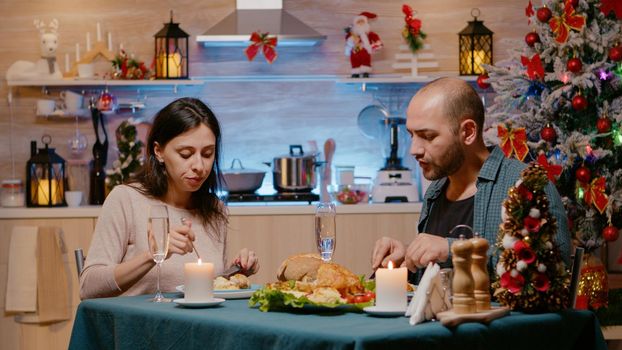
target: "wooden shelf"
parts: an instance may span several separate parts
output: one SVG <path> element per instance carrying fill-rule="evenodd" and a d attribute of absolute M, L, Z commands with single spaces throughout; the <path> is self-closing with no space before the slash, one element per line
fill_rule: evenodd
<path fill-rule="evenodd" d="M 59 86 L 154 86 L 161 86 L 165 87 L 172 86 L 190 86 L 203 85 L 205 81 L 192 79 L 168 80 L 114 80 L 92 79 L 59 79 L 57 80 L 11 80 L 7 81 L 8 87 L 25 87 L 40 86 L 44 87 Z"/>

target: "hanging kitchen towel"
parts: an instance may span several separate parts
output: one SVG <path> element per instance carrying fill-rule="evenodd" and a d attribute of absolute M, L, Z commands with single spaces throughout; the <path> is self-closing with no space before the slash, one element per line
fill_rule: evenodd
<path fill-rule="evenodd" d="M 16 316 L 15 321 L 23 323 L 45 323 L 62 321 L 70 319 L 68 279 L 67 272 L 63 259 L 63 251 L 62 232 L 59 228 L 49 227 L 40 227 L 38 231 L 37 240 L 37 276 L 36 280 L 37 296 L 37 308 L 35 312 L 26 313 L 22 313 Z"/>
<path fill-rule="evenodd" d="M 5 302 L 5 312 L 32 312 L 36 311 L 37 303 L 37 274 L 36 253 L 37 245 L 38 227 L 34 226 L 16 226 L 12 229 L 9 248 L 8 271 Z"/>

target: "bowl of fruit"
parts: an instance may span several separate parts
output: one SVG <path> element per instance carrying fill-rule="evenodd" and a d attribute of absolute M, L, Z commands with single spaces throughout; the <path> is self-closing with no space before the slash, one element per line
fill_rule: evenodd
<path fill-rule="evenodd" d="M 337 190 L 335 197 L 340 203 L 345 204 L 350 204 L 367 203 L 369 199 L 369 192 L 370 184 L 353 184 L 351 185 L 340 185 Z"/>

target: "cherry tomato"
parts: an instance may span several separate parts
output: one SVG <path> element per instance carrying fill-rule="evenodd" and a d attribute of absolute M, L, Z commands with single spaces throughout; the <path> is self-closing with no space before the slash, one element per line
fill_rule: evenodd
<path fill-rule="evenodd" d="M 366 299 L 365 296 L 361 295 L 358 295 L 354 297 L 354 303 L 363 303 L 369 301 L 369 299 Z"/>
<path fill-rule="evenodd" d="M 354 303 L 354 296 L 349 294 L 345 296 L 346 301 L 350 304 Z"/>
<path fill-rule="evenodd" d="M 370 300 L 375 299 L 375 293 L 372 291 L 368 291 L 365 293 L 365 297 L 366 297 Z"/>

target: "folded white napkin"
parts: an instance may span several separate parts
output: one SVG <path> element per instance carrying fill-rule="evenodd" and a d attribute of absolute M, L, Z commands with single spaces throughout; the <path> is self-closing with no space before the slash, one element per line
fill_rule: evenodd
<path fill-rule="evenodd" d="M 9 251 L 8 270 L 5 301 L 5 310 L 9 312 L 33 312 L 37 310 L 37 243 L 38 226 L 17 226 L 12 229 Z"/>
<path fill-rule="evenodd" d="M 440 267 L 438 264 L 430 262 L 427 267 L 425 272 L 409 305 L 406 312 L 406 316 L 410 316 L 410 324 L 415 325 L 424 321 L 434 319 L 437 313 L 448 310 L 451 306 L 448 293 L 447 294 L 442 285 L 439 271 Z"/>

